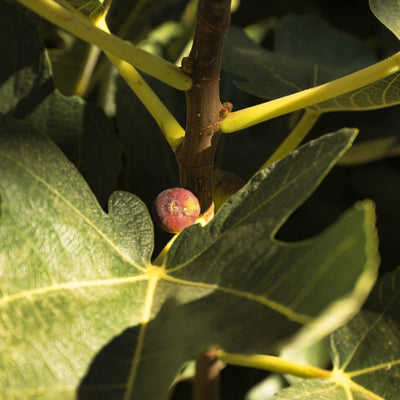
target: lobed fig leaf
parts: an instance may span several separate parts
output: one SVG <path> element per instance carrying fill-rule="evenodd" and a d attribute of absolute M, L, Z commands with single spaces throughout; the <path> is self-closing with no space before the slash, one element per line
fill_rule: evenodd
<path fill-rule="evenodd" d="M 285 159 L 256 175 L 244 188 L 234 195 L 205 227 L 195 224 L 178 235 L 161 266 L 152 266 L 153 232 L 150 217 L 143 203 L 135 196 L 125 192 L 117 192 L 111 196 L 107 214 L 100 206 L 79 173 L 46 136 L 40 135 L 27 125 L 8 116 L 0 116 L 0 191 L 1 201 L 0 234 L 0 391 L 3 398 L 38 399 L 166 399 L 173 380 L 181 366 L 211 346 L 218 345 L 230 352 L 276 353 L 283 343 L 302 338 L 312 339 L 335 328 L 360 306 L 375 279 L 377 264 L 377 247 L 373 206 L 368 202 L 357 205 L 330 228 L 317 237 L 299 243 L 283 243 L 274 239 L 275 233 L 293 210 L 306 199 L 356 136 L 353 130 L 344 130 L 309 143 Z"/>

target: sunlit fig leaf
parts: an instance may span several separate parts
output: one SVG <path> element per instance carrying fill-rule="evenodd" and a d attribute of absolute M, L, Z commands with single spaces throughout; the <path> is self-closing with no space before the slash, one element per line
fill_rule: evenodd
<path fill-rule="evenodd" d="M 28 125 L 14 119 L 1 117 L 0 178 L 1 215 L 0 222 L 0 337 L 0 391 L 3 398 L 34 399 L 75 398 L 78 384 L 85 373 L 92 358 L 101 347 L 125 327 L 137 324 L 141 319 L 147 284 L 146 270 L 152 250 L 152 224 L 146 208 L 135 196 L 125 193 L 115 193 L 109 200 L 109 215 L 105 214 L 91 191 L 78 172 L 46 136 L 36 134 Z"/>
<path fill-rule="evenodd" d="M 365 398 L 370 392 L 388 400 L 397 398 L 399 394 L 398 380 L 400 375 L 400 267 L 392 273 L 389 273 L 382 278 L 374 289 L 363 309 L 358 315 L 345 326 L 333 334 L 331 339 L 334 364 L 338 377 L 346 377 L 351 379 L 350 388 L 355 393 L 365 393 Z"/>
<path fill-rule="evenodd" d="M 0 390 L 4 398 L 79 399 L 117 398 L 134 399 L 165 399 L 178 368 L 211 345 L 221 345 L 229 351 L 275 352 L 287 341 L 315 338 L 336 327 L 360 307 L 375 280 L 378 259 L 373 207 L 370 202 L 359 203 L 335 224 L 319 236 L 300 243 L 283 243 L 275 240 L 274 235 L 293 210 L 303 202 L 354 139 L 354 131 L 347 130 L 326 136 L 300 149 L 288 158 L 259 174 L 225 204 L 207 227 L 194 226 L 187 229 L 178 237 L 162 267 L 150 264 L 153 245 L 153 231 L 149 215 L 143 204 L 136 196 L 123 192 L 114 192 L 109 201 L 108 214 L 103 211 L 81 176 L 47 137 L 36 134 L 27 124 L 8 117 L 0 117 L 0 182 L 1 214 L 0 223 L 0 355 Z"/>
<path fill-rule="evenodd" d="M 0 60 L 0 112 L 25 121 L 36 130 L 49 136 L 63 151 L 66 155 L 79 169 L 102 204 L 106 204 L 109 194 L 114 190 L 121 167 L 121 150 L 114 126 L 98 105 L 88 103 L 77 97 L 65 97 L 54 88 L 48 58 L 35 26 L 15 4 L 1 0 L 0 27 L 0 46 L 4 51 Z"/>
<path fill-rule="evenodd" d="M 307 399 L 323 398 L 329 400 L 341 399 L 346 400 L 366 400 L 375 399 L 396 400 L 399 395 L 400 353 L 400 267 L 393 272 L 388 274 L 378 281 L 377 285 L 371 293 L 361 312 L 347 324 L 331 335 L 332 358 L 334 366 L 331 378 L 322 380 L 308 380 L 283 391 L 276 396 L 277 400 L 292 400 L 300 398 Z"/>
<path fill-rule="evenodd" d="M 317 109 L 326 112 L 333 111 L 368 110 L 381 108 L 400 104 L 400 73 L 396 73 L 371 84 L 316 105 Z"/>
<path fill-rule="evenodd" d="M 400 40 L 400 28 L 399 24 L 400 16 L 400 7 L 398 1 L 394 0 L 369 0 L 369 5 L 371 10 L 378 19 Z"/>

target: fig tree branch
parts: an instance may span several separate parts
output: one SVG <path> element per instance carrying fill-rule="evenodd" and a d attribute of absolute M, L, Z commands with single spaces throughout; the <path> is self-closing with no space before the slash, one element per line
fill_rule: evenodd
<path fill-rule="evenodd" d="M 192 86 L 186 93 L 187 115 L 185 137 L 182 144 L 177 149 L 176 155 L 180 170 L 180 180 L 182 185 L 188 187 L 198 196 L 203 214 L 212 207 L 212 173 L 215 153 L 220 133 L 220 122 L 226 115 L 229 110 L 220 103 L 219 84 L 222 54 L 226 33 L 230 23 L 230 0 L 199 0 L 193 44 L 189 56 L 182 61 L 183 69 L 192 75 Z"/>
<path fill-rule="evenodd" d="M 229 112 L 231 107 L 222 105 L 220 100 L 219 85 L 222 55 L 226 34 L 230 23 L 231 5 L 231 0 L 199 0 L 193 44 L 189 56 L 182 61 L 182 68 L 192 76 L 192 86 L 186 93 L 187 116 L 185 137 L 176 150 L 176 156 L 179 166 L 181 184 L 194 192 L 198 197 L 203 215 L 212 218 L 213 212 L 212 189 L 212 177 L 215 153 L 220 133 L 220 122 Z M 193 399 L 198 400 L 217 400 L 219 396 L 219 385 L 220 363 L 213 354 L 205 353 L 197 357 Z"/>
<path fill-rule="evenodd" d="M 220 371 L 222 367 L 222 362 L 216 357 L 216 350 L 211 350 L 197 357 L 196 362 L 196 374 L 194 378 L 194 387 L 193 400 L 219 400 L 220 388 Z"/>

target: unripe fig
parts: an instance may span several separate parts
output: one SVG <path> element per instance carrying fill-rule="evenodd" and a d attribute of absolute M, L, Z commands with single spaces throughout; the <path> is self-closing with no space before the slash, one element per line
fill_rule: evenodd
<path fill-rule="evenodd" d="M 171 233 L 179 233 L 185 228 L 195 223 L 201 211 L 200 203 L 194 193 L 187 189 L 182 187 L 173 188 L 167 189 L 160 193 L 153 202 L 152 211 L 153 217 L 156 223 L 164 230 Z"/>
<path fill-rule="evenodd" d="M 215 170 L 213 173 L 213 199 L 216 212 L 222 205 L 230 196 L 234 194 L 244 186 L 244 181 L 237 176 L 233 174 L 223 170 Z"/>

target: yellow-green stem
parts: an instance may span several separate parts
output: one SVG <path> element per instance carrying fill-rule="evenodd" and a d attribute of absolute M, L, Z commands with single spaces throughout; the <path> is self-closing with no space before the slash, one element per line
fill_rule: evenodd
<path fill-rule="evenodd" d="M 153 262 L 153 265 L 161 267 L 162 266 L 163 266 L 165 258 L 171 247 L 178 235 L 177 233 L 176 235 L 174 235 L 163 249 L 156 258 Z"/>
<path fill-rule="evenodd" d="M 105 51 L 105 53 L 111 62 L 151 114 L 162 131 L 174 152 L 184 135 L 184 130 L 161 101 L 136 70 L 133 66 Z M 77 87 L 77 94 L 82 95 L 86 90 L 89 76 L 82 76 Z M 105 19 L 106 15 L 103 16 L 92 23 L 105 32 L 110 33 Z M 82 15 L 80 11 L 76 10 L 66 1 L 64 5 L 64 0 L 60 0 L 60 3 L 76 14 Z M 87 73 L 88 74 L 94 70 L 91 67 Z M 97 47 L 91 47 L 96 53 Z"/>
<path fill-rule="evenodd" d="M 151 114 L 160 128 L 171 147 L 174 152 L 177 146 L 183 138 L 185 134 L 184 130 L 170 112 L 167 108 L 133 66 L 106 51 L 105 53 L 111 62 L 119 72 L 123 78 L 135 93 L 146 108 Z M 97 26 L 107 32 L 109 32 L 105 19 L 103 18 L 97 22 Z"/>
<path fill-rule="evenodd" d="M 167 84 L 180 90 L 188 90 L 192 86 L 192 82 L 191 78 L 175 65 L 161 58 L 146 52 L 130 43 L 100 29 L 94 25 L 86 18 L 74 13 L 52 0 L 17 0 L 22 4 L 45 19 L 66 30 L 83 40 L 97 46 L 106 52 L 132 65 Z"/>
<path fill-rule="evenodd" d="M 88 88 L 95 68 L 101 52 L 99 48 L 90 44 L 85 55 L 85 63 L 83 68 L 77 80 L 74 92 L 77 96 L 84 98 L 88 93 Z"/>
<path fill-rule="evenodd" d="M 74 94 L 83 98 L 87 93 L 90 81 L 94 70 L 101 52 L 99 48 L 90 44 L 85 51 L 85 53 L 82 60 L 83 66 L 82 70 L 81 70 L 76 82 L 73 91 Z M 85 17 L 85 15 L 79 10 L 78 10 L 71 5 L 68 0 L 57 0 L 57 2 L 70 11 L 77 14 Z M 96 24 L 98 17 L 96 20 L 90 19 L 87 15 L 86 18 L 89 18 L 92 23 Z"/>
<path fill-rule="evenodd" d="M 228 364 L 266 370 L 272 372 L 292 375 L 303 378 L 329 378 L 332 376 L 332 372 L 330 371 L 298 363 L 278 357 L 266 355 L 245 355 L 241 354 L 227 353 L 222 350 L 217 350 L 217 357 L 222 361 Z"/>
<path fill-rule="evenodd" d="M 358 71 L 324 84 L 274 100 L 231 113 L 221 122 L 220 128 L 223 133 L 231 133 L 291 112 L 306 108 L 351 91 L 370 84 L 395 73 L 400 70 L 400 53 L 397 53 L 389 58 Z"/>
<path fill-rule="evenodd" d="M 283 158 L 297 148 L 298 146 L 312 128 L 318 119 L 320 115 L 320 113 L 311 109 L 306 109 L 303 115 L 300 120 L 295 127 L 281 144 L 270 157 L 263 165 L 260 170 L 265 168 L 271 164 Z"/>
<path fill-rule="evenodd" d="M 146 108 L 151 114 L 160 128 L 172 149 L 175 153 L 176 148 L 183 138 L 185 134 L 184 130 L 172 115 L 164 104 L 151 89 L 137 71 L 129 64 L 107 53 L 106 54 L 112 63 L 118 70 L 121 75 L 138 97 Z"/>
<path fill-rule="evenodd" d="M 139 0 L 130 12 L 128 16 L 116 33 L 117 36 L 121 38 L 125 38 L 129 29 L 135 22 L 140 16 L 140 13 L 143 8 L 148 0 Z M 89 91 L 99 82 L 107 69 L 109 65 L 108 60 L 101 60 L 97 68 L 95 73 L 94 73 L 87 89 Z"/>

